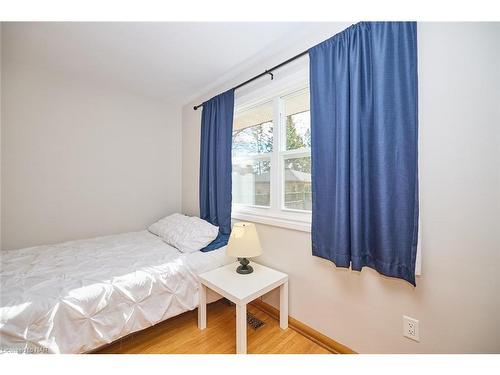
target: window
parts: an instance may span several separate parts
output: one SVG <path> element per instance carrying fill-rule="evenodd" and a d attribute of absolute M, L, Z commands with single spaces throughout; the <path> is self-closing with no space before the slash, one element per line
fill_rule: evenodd
<path fill-rule="evenodd" d="M 273 109 L 272 102 L 268 102 L 257 106 L 242 113 L 235 119 L 233 126 L 233 143 L 232 156 L 233 160 L 232 181 L 233 190 L 232 191 L 233 202 L 237 204 L 241 204 L 249 206 L 270 207 L 270 187 L 271 165 L 271 157 L 273 150 L 274 135 L 273 132 Z"/>
<path fill-rule="evenodd" d="M 233 128 L 233 144 L 232 155 L 233 159 L 232 174 L 233 217 L 242 219 L 289 227 L 302 230 L 310 230 L 310 223 L 312 203 L 311 182 L 311 142 L 309 100 L 309 91 L 307 87 L 288 91 L 247 106 L 236 106 Z"/>
<path fill-rule="evenodd" d="M 309 101 L 309 90 L 303 90 L 299 92 L 291 94 L 283 98 L 285 120 L 284 129 L 284 151 L 282 152 L 284 189 L 283 204 L 284 208 L 298 210 L 311 211 L 312 200 L 311 199 L 311 156 L 310 152 L 311 142 L 310 124 Z"/>

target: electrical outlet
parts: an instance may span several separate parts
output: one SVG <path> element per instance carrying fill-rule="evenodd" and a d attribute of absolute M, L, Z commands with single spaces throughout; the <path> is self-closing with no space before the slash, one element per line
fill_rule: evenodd
<path fill-rule="evenodd" d="M 418 342 L 420 341 L 419 334 L 419 321 L 413 318 L 407 316 L 403 316 L 403 336 L 404 336 Z"/>

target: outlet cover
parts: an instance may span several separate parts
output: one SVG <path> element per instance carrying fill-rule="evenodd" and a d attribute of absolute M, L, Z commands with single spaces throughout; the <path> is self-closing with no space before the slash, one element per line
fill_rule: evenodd
<path fill-rule="evenodd" d="M 419 332 L 419 321 L 413 318 L 407 316 L 403 316 L 403 336 L 418 342 L 420 341 Z"/>

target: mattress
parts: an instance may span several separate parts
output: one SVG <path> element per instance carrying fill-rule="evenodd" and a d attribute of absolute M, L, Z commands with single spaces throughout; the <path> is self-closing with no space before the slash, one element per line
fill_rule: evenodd
<path fill-rule="evenodd" d="M 206 253 L 198 252 L 184 254 L 164 242 L 158 237 L 146 231 L 142 231 L 15 250 L 1 252 L 0 287 L 0 352 L 42 353 L 80 353 L 89 351 L 136 331 L 146 328 L 166 319 L 197 307 L 199 300 L 197 275 L 226 264 L 232 260 L 225 255 L 225 248 Z"/>

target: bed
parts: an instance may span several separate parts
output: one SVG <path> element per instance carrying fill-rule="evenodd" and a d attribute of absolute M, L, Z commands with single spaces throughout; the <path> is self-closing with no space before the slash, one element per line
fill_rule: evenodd
<path fill-rule="evenodd" d="M 80 353 L 87 352 L 186 311 L 195 309 L 199 303 L 197 275 L 231 262 L 223 248 L 209 252 L 182 253 L 166 243 L 159 237 L 147 231 L 141 231 L 42 246 L 1 252 L 0 287 L 0 351 L 7 352 L 40 353 Z"/>

